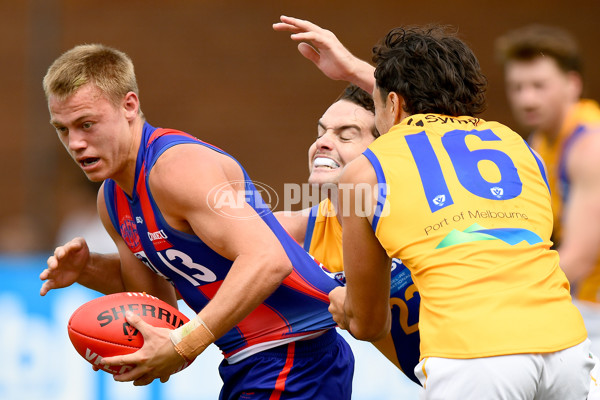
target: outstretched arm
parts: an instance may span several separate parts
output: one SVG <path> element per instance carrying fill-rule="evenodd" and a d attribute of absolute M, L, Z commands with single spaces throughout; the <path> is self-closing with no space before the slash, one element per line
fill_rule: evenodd
<path fill-rule="evenodd" d="M 281 15 L 280 22 L 273 24 L 273 30 L 278 31 L 285 31 L 292 32 L 291 39 L 299 42 L 298 49 L 303 56 L 310 60 L 329 78 L 335 80 L 344 80 L 355 84 L 371 94 L 375 84 L 374 67 L 353 55 L 337 38 L 334 33 L 306 20 Z"/>

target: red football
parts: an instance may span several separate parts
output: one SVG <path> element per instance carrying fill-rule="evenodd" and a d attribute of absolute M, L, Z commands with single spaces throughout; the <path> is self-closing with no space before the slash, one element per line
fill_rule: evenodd
<path fill-rule="evenodd" d="M 92 300 L 84 304 L 74 311 L 68 323 L 68 332 L 70 340 L 79 354 L 92 364 L 112 374 L 121 374 L 132 368 L 132 365 L 107 367 L 99 362 L 103 357 L 107 357 L 132 353 L 142 347 L 144 340 L 141 334 L 126 321 L 125 314 L 128 310 L 140 316 L 146 322 L 154 326 L 174 329 L 188 322 L 188 318 L 178 310 L 160 299 L 145 293 L 123 292 L 103 296 Z"/>

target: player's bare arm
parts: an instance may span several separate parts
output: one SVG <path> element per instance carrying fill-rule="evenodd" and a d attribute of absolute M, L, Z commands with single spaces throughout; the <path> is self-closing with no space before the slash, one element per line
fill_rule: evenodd
<path fill-rule="evenodd" d="M 167 150 L 159 159 L 150 173 L 149 184 L 155 200 L 168 223 L 176 229 L 196 235 L 211 248 L 223 256 L 234 261 L 230 271 L 214 297 L 198 315 L 214 341 L 230 330 L 268 297 L 292 271 L 292 266 L 280 243 L 269 228 L 248 204 L 220 204 L 221 212 L 217 212 L 217 204 L 208 204 L 209 193 L 215 186 L 231 192 L 231 198 L 238 199 L 237 192 L 244 189 L 243 185 L 235 187 L 227 183 L 244 179 L 241 170 L 236 162 L 205 147 L 194 145 L 180 145 Z M 157 378 L 166 379 L 186 360 L 175 352 L 171 339 L 157 328 L 146 327 L 147 335 L 157 335 L 152 341 L 152 347 L 144 347 L 139 351 L 130 355 L 106 358 L 105 362 L 111 365 L 122 363 L 138 365 L 133 370 L 114 378 L 121 381 L 135 380 L 135 384 L 146 384 Z"/>
<path fill-rule="evenodd" d="M 150 186 L 156 201 L 170 225 L 182 231 L 188 230 L 221 255 L 235 262 L 214 298 L 200 314 L 217 339 L 231 329 L 268 297 L 292 271 L 289 259 L 275 235 L 256 213 L 254 209 L 244 201 L 234 204 L 227 202 L 216 204 L 217 200 L 209 194 L 213 188 L 220 187 L 226 198 L 240 198 L 237 191 L 245 191 L 244 184 L 229 184 L 243 181 L 243 174 L 238 164 L 229 157 L 204 147 L 193 145 L 180 145 L 167 150 L 159 159 L 150 175 Z M 178 179 L 173 179 L 174 172 L 179 170 Z"/>
<path fill-rule="evenodd" d="M 353 55 L 339 40 L 334 33 L 308 21 L 282 15 L 279 23 L 273 24 L 273 30 L 292 32 L 291 39 L 299 42 L 298 49 L 303 56 L 310 60 L 329 78 L 335 80 L 344 80 L 355 84 L 371 94 L 375 83 L 374 74 L 374 67 Z"/>
<path fill-rule="evenodd" d="M 570 282 L 574 284 L 588 275 L 596 264 L 600 245 L 600 132 L 589 132 L 575 142 L 567 158 L 567 171 L 572 180 L 569 193 L 569 200 L 565 205 L 563 212 L 563 225 L 562 240 L 558 249 L 560 256 L 560 264 Z"/>
<path fill-rule="evenodd" d="M 120 276 L 120 262 L 118 254 L 108 254 L 90 253 L 85 238 L 77 237 L 62 245 L 57 247 L 52 255 L 47 259 L 47 267 L 40 275 L 40 279 L 44 281 L 40 290 L 40 295 L 45 296 L 50 290 L 67 287 L 77 282 L 86 287 L 104 294 L 119 292 L 124 290 Z"/>
<path fill-rule="evenodd" d="M 338 199 L 343 228 L 343 253 L 346 278 L 345 298 L 341 309 L 341 290 L 337 289 L 331 292 L 330 297 L 333 307 L 332 312 L 335 320 L 348 330 L 358 339 L 372 341 L 380 340 L 390 331 L 391 319 L 389 304 L 391 261 L 377 239 L 371 226 L 375 203 L 374 198 L 376 191 L 372 190 L 367 193 L 364 189 L 364 182 L 374 187 L 377 183 L 375 173 L 366 157 L 360 156 L 347 165 L 340 179 Z M 355 190 L 359 184 L 361 189 Z"/>

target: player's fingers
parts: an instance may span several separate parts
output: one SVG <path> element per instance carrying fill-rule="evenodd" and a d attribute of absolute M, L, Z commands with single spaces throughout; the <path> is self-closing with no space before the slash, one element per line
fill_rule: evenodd
<path fill-rule="evenodd" d="M 161 383 L 165 383 L 169 380 L 170 376 L 165 376 L 167 377 L 161 377 L 160 379 Z"/>
<path fill-rule="evenodd" d="M 150 384 L 156 378 L 147 375 L 143 375 L 143 376 L 139 378 L 134 380 L 133 384 L 135 385 L 133 386 L 144 386 Z M 162 379 L 161 377 L 161 381 L 162 383 Z"/>
<path fill-rule="evenodd" d="M 282 22 L 278 22 L 273 24 L 273 29 L 276 31 L 280 31 L 278 32 L 285 31 L 295 33 L 301 32 L 300 28 L 297 27 L 293 25 L 287 24 Z"/>
<path fill-rule="evenodd" d="M 117 366 L 136 365 L 141 362 L 141 357 L 136 353 L 139 353 L 139 349 L 138 351 L 126 355 L 122 355 L 109 357 L 104 357 L 99 361 L 103 364 L 109 367 L 113 366 Z M 138 368 L 134 368 L 118 376 L 124 381 L 128 381 L 136 379 L 143 375 L 142 371 Z"/>
<path fill-rule="evenodd" d="M 40 289 L 40 294 L 41 296 L 45 296 L 54 286 L 53 283 L 55 283 L 51 280 L 48 280 L 43 283 L 41 288 Z"/>
<path fill-rule="evenodd" d="M 126 319 L 129 324 L 135 328 L 144 336 L 144 335 L 147 330 L 147 326 L 151 326 L 143 320 L 140 316 L 130 311 L 127 311 L 125 315 Z"/>
<path fill-rule="evenodd" d="M 281 22 L 297 27 L 301 30 L 308 31 L 319 31 L 324 29 L 309 21 L 297 18 L 281 15 L 280 18 Z"/>
<path fill-rule="evenodd" d="M 76 237 L 68 242 L 63 246 L 62 246 L 65 251 L 65 253 L 74 252 L 78 251 L 83 247 L 84 239 L 80 237 Z"/>
<path fill-rule="evenodd" d="M 301 54 L 306 58 L 318 65 L 318 64 L 320 60 L 320 54 L 317 52 L 318 51 L 308 44 L 304 42 L 298 44 L 298 49 Z"/>
<path fill-rule="evenodd" d="M 143 380 L 145 376 L 145 371 L 140 368 L 134 368 L 122 374 L 117 374 L 113 376 L 113 380 L 120 382 L 125 382 L 134 381 L 134 385 L 136 380 L 137 381 L 141 379 Z M 152 382 L 153 379 L 151 379 L 147 384 Z"/>
<path fill-rule="evenodd" d="M 63 258 L 66 252 L 64 246 L 60 246 L 56 248 L 54 252 L 53 257 L 56 261 L 58 261 Z"/>
<path fill-rule="evenodd" d="M 311 31 L 307 32 L 301 31 L 303 32 L 293 33 L 290 36 L 291 39 L 295 41 L 300 41 L 309 42 L 313 43 L 319 47 L 325 46 L 324 35 L 315 33 Z"/>

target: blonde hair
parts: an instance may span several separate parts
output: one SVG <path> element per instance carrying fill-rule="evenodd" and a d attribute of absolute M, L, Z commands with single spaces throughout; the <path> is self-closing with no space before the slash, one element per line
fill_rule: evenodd
<path fill-rule="evenodd" d="M 100 89 L 113 104 L 117 105 L 128 92 L 139 93 L 132 60 L 124 53 L 111 47 L 99 44 L 86 44 L 79 45 L 64 53 L 53 62 L 43 79 L 43 87 L 47 99 L 52 95 L 64 99 L 75 93 L 79 88 L 89 83 L 93 84 Z"/>

